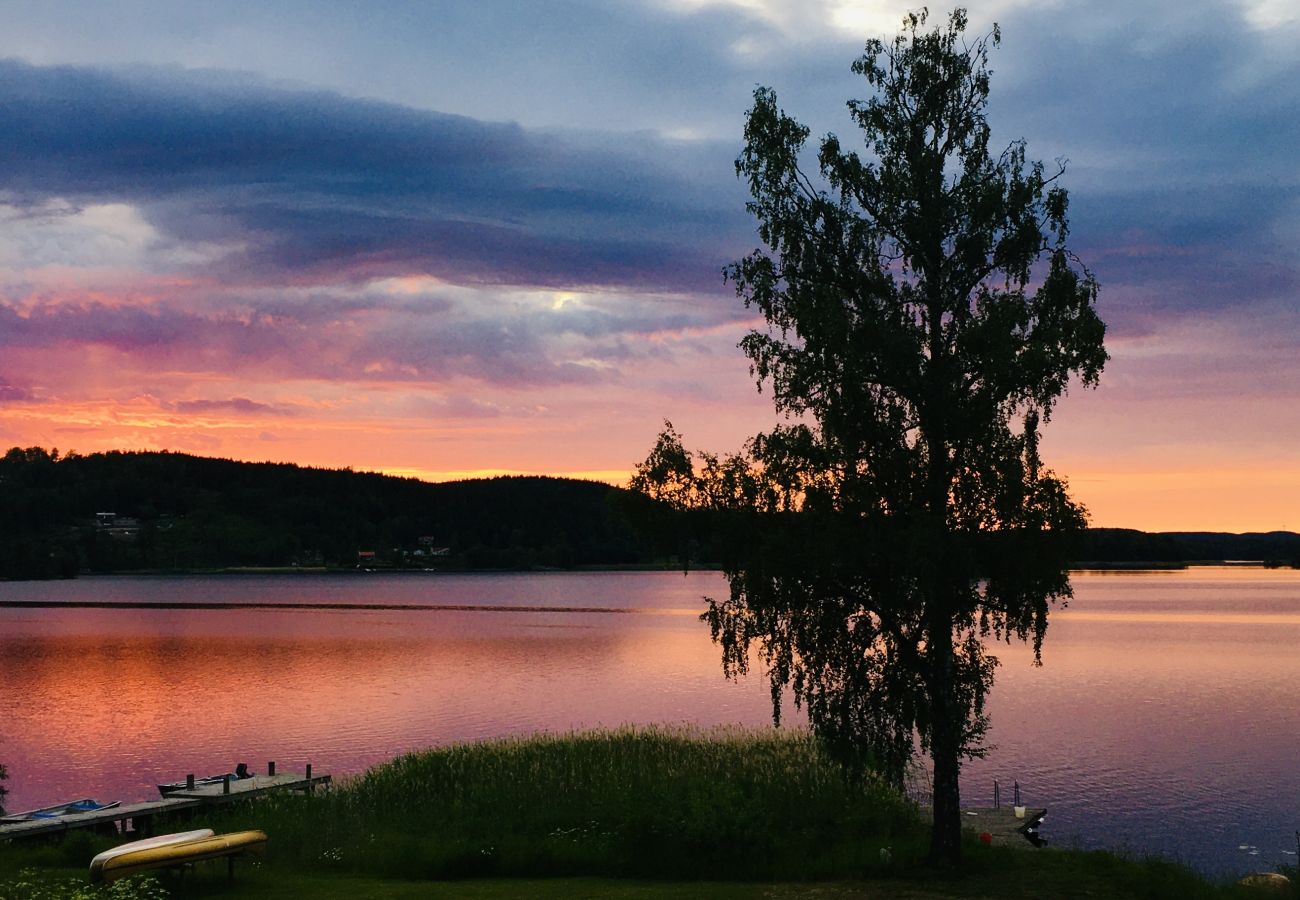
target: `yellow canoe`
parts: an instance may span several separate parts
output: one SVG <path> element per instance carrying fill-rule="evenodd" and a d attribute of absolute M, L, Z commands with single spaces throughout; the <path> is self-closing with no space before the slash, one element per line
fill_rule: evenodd
<path fill-rule="evenodd" d="M 92 874 L 102 870 L 109 861 L 119 856 L 141 850 L 189 842 L 199 839 L 213 837 L 215 832 L 209 828 L 155 836 L 122 844 L 100 853 L 93 858 L 90 865 Z"/>
<path fill-rule="evenodd" d="M 91 863 L 90 874 L 92 882 L 110 882 L 149 870 L 174 867 L 201 861 L 235 856 L 247 853 L 262 853 L 268 837 L 263 831 L 245 831 L 158 844 L 157 838 L 136 843 L 144 845 L 134 849 L 124 846 L 97 856 Z M 184 835 L 166 836 L 177 838 Z"/>

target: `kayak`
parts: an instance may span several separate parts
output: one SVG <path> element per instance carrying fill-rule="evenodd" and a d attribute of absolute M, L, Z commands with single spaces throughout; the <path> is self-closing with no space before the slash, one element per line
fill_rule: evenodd
<path fill-rule="evenodd" d="M 114 808 L 120 806 L 120 801 L 101 804 L 92 799 L 87 798 L 0 817 L 0 822 L 13 823 L 58 818 L 63 816 Z"/>
<path fill-rule="evenodd" d="M 115 848 L 123 852 L 104 860 L 97 859 L 91 863 L 91 881 L 112 882 L 147 870 L 177 867 L 201 861 L 264 852 L 268 836 L 262 831 L 245 831 L 221 835 L 216 835 L 135 849 Z"/>
<path fill-rule="evenodd" d="M 111 860 L 134 852 L 183 843 L 213 837 L 214 831 L 208 828 L 184 832 L 162 835 L 126 843 L 102 852 L 95 856 L 90 863 L 91 880 L 99 880 L 105 868 Z"/>

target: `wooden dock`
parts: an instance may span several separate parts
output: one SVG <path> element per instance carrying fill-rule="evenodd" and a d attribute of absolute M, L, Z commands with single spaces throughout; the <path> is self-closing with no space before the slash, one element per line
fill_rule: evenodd
<path fill-rule="evenodd" d="M 0 823 L 0 842 L 89 828 L 114 829 L 124 834 L 129 833 L 142 837 L 152 834 L 155 817 L 251 799 L 275 791 L 311 792 L 318 786 L 331 784 L 331 775 L 311 776 L 309 766 L 307 775 L 287 773 L 232 780 L 226 784 L 207 785 L 181 791 L 157 800 L 126 804 L 108 809 L 16 823 Z"/>
<path fill-rule="evenodd" d="M 1048 812 L 1042 808 L 1025 808 L 1023 818 L 1015 817 L 1014 807 L 1003 806 L 991 808 L 971 808 L 962 810 L 963 827 L 978 834 L 989 833 L 993 846 L 1008 846 L 1020 848 L 1030 848 L 1042 846 L 1046 842 L 1038 836 L 1039 824 Z"/>
<path fill-rule="evenodd" d="M 318 785 L 329 784 L 332 780 L 330 775 L 312 776 L 309 767 L 306 775 L 289 773 L 260 776 L 228 781 L 228 787 L 224 784 L 205 785 L 172 793 L 168 796 L 175 799 L 190 799 L 207 802 L 227 802 L 239 799 L 244 799 L 273 790 L 302 791 L 310 792 Z"/>

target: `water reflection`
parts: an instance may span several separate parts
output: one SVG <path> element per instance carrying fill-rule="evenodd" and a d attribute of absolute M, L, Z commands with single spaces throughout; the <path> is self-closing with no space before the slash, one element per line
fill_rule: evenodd
<path fill-rule="evenodd" d="M 1040 670 L 1020 648 L 1002 648 L 1003 662 L 991 700 L 993 754 L 966 766 L 963 789 L 969 799 L 988 798 L 995 777 L 1005 784 L 1016 778 L 1026 787 L 1028 803 L 1052 808 L 1045 828 L 1055 844 L 1133 848 L 1177 857 L 1214 871 L 1238 871 L 1294 861 L 1290 838 L 1300 816 L 1300 782 L 1294 775 L 1300 715 L 1294 689 L 1300 674 L 1300 571 L 1198 570 L 1144 576 L 1087 574 L 1075 577 L 1076 602 L 1052 618 Z M 1242 844 L 1260 849 L 1258 858 L 1236 849 Z"/>
<path fill-rule="evenodd" d="M 149 795 L 153 783 L 194 771 L 225 770 L 236 760 L 278 760 L 283 767 L 311 760 L 318 771 L 349 772 L 409 749 L 485 736 L 636 722 L 766 723 L 771 703 L 759 684 L 730 684 L 719 677 L 716 649 L 673 587 L 688 584 L 687 603 L 713 588 L 711 577 L 649 578 L 660 590 L 646 592 L 646 576 L 635 575 L 616 599 L 625 604 L 630 594 L 661 605 L 632 622 L 600 613 L 362 610 L 0 609 L 1 754 L 12 774 L 10 805 L 17 809 L 72 790 L 135 800 Z M 502 604 L 520 601 L 519 579 L 384 579 L 372 580 L 307 579 L 236 580 L 239 596 L 249 601 L 306 601 L 317 588 L 346 602 L 415 602 L 415 598 Z M 114 595 L 159 603 L 176 602 L 175 580 L 113 579 L 54 585 L 6 585 L 0 600 L 65 599 Z M 580 606 L 602 602 L 607 577 L 571 580 L 565 598 L 586 591 Z M 195 579 L 195 598 L 232 594 L 232 584 L 224 579 Z M 537 584 L 534 578 L 524 602 L 549 603 L 559 583 Z M 61 598 L 14 596 L 61 593 Z"/>
<path fill-rule="evenodd" d="M 11 769 L 10 807 L 32 807 L 76 795 L 128 800 L 148 797 L 154 784 L 190 772 L 225 771 L 237 760 L 347 773 L 408 749 L 485 736 L 632 722 L 769 723 L 770 700 L 761 676 L 734 685 L 721 679 L 718 652 L 695 617 L 703 594 L 726 590 L 715 573 L 604 573 L 542 576 L 125 578 L 0 585 L 0 759 Z M 1294 686 L 1300 681 L 1300 571 L 1198 570 L 1189 572 L 1078 575 L 1074 603 L 1052 616 L 1040 669 L 1017 644 L 997 651 L 1004 661 L 991 699 L 993 753 L 967 766 L 963 787 L 968 801 L 991 803 L 992 780 L 1021 781 L 1027 805 L 1051 808 L 1044 832 L 1056 845 L 1123 846 L 1180 856 L 1210 870 L 1246 870 L 1284 861 L 1300 808 L 1300 781 L 1293 775 L 1300 717 Z M 185 609 L 157 603 L 312 603 L 313 599 L 369 609 Z M 144 609 L 12 608 L 3 602 L 122 601 L 152 605 Z M 502 610 L 506 607 L 603 607 L 633 614 Z M 496 611 L 376 609 L 373 605 L 488 606 Z"/>

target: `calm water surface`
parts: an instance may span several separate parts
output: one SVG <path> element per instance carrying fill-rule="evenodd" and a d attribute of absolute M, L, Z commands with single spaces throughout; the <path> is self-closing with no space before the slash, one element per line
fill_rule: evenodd
<path fill-rule="evenodd" d="M 719 655 L 697 617 L 703 596 L 726 590 L 720 575 L 700 572 L 493 575 L 243 576 L 164 578 L 85 578 L 70 582 L 0 584 L 0 600 L 158 604 L 158 608 L 0 608 L 0 760 L 10 768 L 10 809 L 84 796 L 128 800 L 150 798 L 154 782 L 274 759 L 283 767 L 346 774 L 410 749 L 481 737 L 627 723 L 768 724 L 771 702 L 761 676 L 730 684 L 720 676 Z M 965 800 L 978 805 L 991 804 L 992 782 L 1020 780 L 1025 803 L 1051 809 L 1044 831 L 1054 843 L 1160 852 L 1218 874 L 1296 863 L 1293 833 L 1300 825 L 1300 571 L 1199 568 L 1183 572 L 1077 574 L 1071 608 L 1053 613 L 1040 669 L 1022 646 L 1001 647 L 988 758 L 969 763 L 964 774 Z M 301 604 L 303 609 L 227 608 L 252 603 Z M 319 610 L 316 602 L 367 607 Z M 173 608 L 193 602 L 222 608 Z"/>

